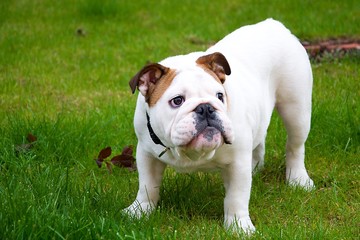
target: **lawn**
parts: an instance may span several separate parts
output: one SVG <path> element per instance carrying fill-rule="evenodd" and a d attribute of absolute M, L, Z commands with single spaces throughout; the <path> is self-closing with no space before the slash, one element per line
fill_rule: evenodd
<path fill-rule="evenodd" d="M 147 61 L 158 61 L 168 56 L 204 49 L 236 28 L 272 17 L 281 21 L 301 40 L 311 41 L 333 37 L 360 38 L 360 4 L 356 0 L 334 1 L 292 1 L 288 0 L 260 1 L 188 1 L 114 1 L 81 0 L 77 1 L 23 0 L 6 0 L 0 2 L 0 239 L 232 239 L 237 237 L 222 228 L 224 191 L 219 173 L 178 174 L 167 168 L 161 190 L 161 199 L 157 211 L 146 219 L 135 220 L 123 215 L 121 209 L 128 206 L 136 196 L 138 180 L 137 172 L 114 167 L 111 175 L 105 167 L 99 168 L 94 160 L 103 147 L 112 146 L 112 156 L 122 153 L 122 149 L 137 142 L 132 122 L 136 99 L 127 84 L 130 79 Z M 258 231 L 252 239 L 357 239 L 360 234 L 360 83 L 360 55 L 358 51 L 339 59 L 328 56 L 321 61 L 312 63 L 314 78 L 312 128 L 307 144 L 306 165 L 317 189 L 308 192 L 288 187 L 285 183 L 284 147 L 286 135 L 281 122 L 275 113 L 268 133 L 265 170 L 254 176 L 250 207 L 250 215 Z M 30 133 L 38 139 L 31 145 L 26 136 Z"/>

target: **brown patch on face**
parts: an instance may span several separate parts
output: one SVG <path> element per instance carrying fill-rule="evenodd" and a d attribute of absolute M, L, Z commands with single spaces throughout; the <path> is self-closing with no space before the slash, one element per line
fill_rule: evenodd
<path fill-rule="evenodd" d="M 158 101 L 171 84 L 173 80 L 176 75 L 176 71 L 173 69 L 169 69 L 169 71 L 159 79 L 156 83 L 156 84 L 149 86 L 148 94 L 147 95 L 146 100 L 150 107 L 154 106 Z"/>

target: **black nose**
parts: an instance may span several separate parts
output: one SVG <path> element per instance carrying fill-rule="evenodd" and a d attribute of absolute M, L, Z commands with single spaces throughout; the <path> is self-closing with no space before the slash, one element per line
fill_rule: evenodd
<path fill-rule="evenodd" d="M 215 119 L 216 115 L 215 113 L 215 109 L 210 104 L 206 103 L 202 104 L 201 104 L 196 107 L 195 110 L 194 110 L 198 117 L 202 119 Z"/>

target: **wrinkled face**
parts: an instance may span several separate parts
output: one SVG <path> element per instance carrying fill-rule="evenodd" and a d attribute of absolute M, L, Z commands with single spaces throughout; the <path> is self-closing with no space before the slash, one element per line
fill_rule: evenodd
<path fill-rule="evenodd" d="M 173 80 L 172 83 L 159 100 L 157 104 L 150 108 L 150 112 L 154 130 L 170 146 L 179 148 L 180 151 L 210 152 L 221 146 L 224 143 L 231 143 L 233 139 L 233 135 L 230 121 L 227 116 L 227 98 L 223 86 L 210 75 L 200 68 L 197 70 L 186 70 L 178 73 Z"/>
<path fill-rule="evenodd" d="M 223 86 L 223 82 L 220 77 L 225 77 L 224 74 L 220 75 L 210 69 L 205 65 L 198 64 L 196 65 L 178 69 L 166 68 L 163 73 L 158 72 L 150 73 L 139 80 L 145 82 L 154 77 L 158 79 L 154 85 L 149 85 L 143 84 L 138 87 L 145 97 L 148 107 L 152 127 L 156 135 L 160 138 L 162 142 L 180 157 L 184 155 L 188 158 L 195 160 L 201 157 L 209 158 L 213 156 L 216 149 L 225 143 L 230 144 L 233 140 L 233 132 L 230 120 L 227 115 L 227 110 L 228 102 L 226 93 Z"/>

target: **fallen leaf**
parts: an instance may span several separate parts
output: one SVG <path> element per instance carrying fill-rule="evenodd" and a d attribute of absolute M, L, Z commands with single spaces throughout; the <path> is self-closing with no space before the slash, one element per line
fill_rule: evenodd
<path fill-rule="evenodd" d="M 132 146 L 125 146 L 123 150 L 121 155 L 114 156 L 111 160 L 111 163 L 118 167 L 130 169 L 128 170 L 132 171 L 136 170 L 135 158 L 132 156 L 133 152 Z"/>
<path fill-rule="evenodd" d="M 114 156 L 111 160 L 111 162 L 115 165 L 119 167 L 132 168 L 134 168 L 133 167 L 135 160 L 133 156 L 127 155 L 116 155 L 118 156 Z"/>
<path fill-rule="evenodd" d="M 125 146 L 122 151 L 122 155 L 128 155 L 132 156 L 133 152 L 133 146 L 129 145 L 131 146 Z"/>
<path fill-rule="evenodd" d="M 36 142 L 37 141 L 37 137 L 32 134 L 33 133 L 29 133 L 28 132 L 27 139 L 30 143 Z"/>
<path fill-rule="evenodd" d="M 103 149 L 102 149 L 99 154 L 98 157 L 98 159 L 102 159 L 102 160 L 110 156 L 111 154 L 111 147 L 107 147 Z"/>
<path fill-rule="evenodd" d="M 101 150 L 99 154 L 97 159 L 94 159 L 99 168 L 101 168 L 103 163 L 105 163 L 109 173 L 112 173 L 112 165 L 123 168 L 126 168 L 131 171 L 135 171 L 137 169 L 136 167 L 135 158 L 132 156 L 133 152 L 133 148 L 130 144 L 130 146 L 125 146 L 122 151 L 122 154 L 112 157 L 110 161 L 109 161 L 105 159 L 111 155 L 111 147 L 107 147 Z"/>
<path fill-rule="evenodd" d="M 109 157 L 111 154 L 111 147 L 107 147 L 103 149 L 99 152 L 98 157 L 97 159 L 94 159 L 99 168 L 101 168 L 103 162 L 105 158 Z"/>

